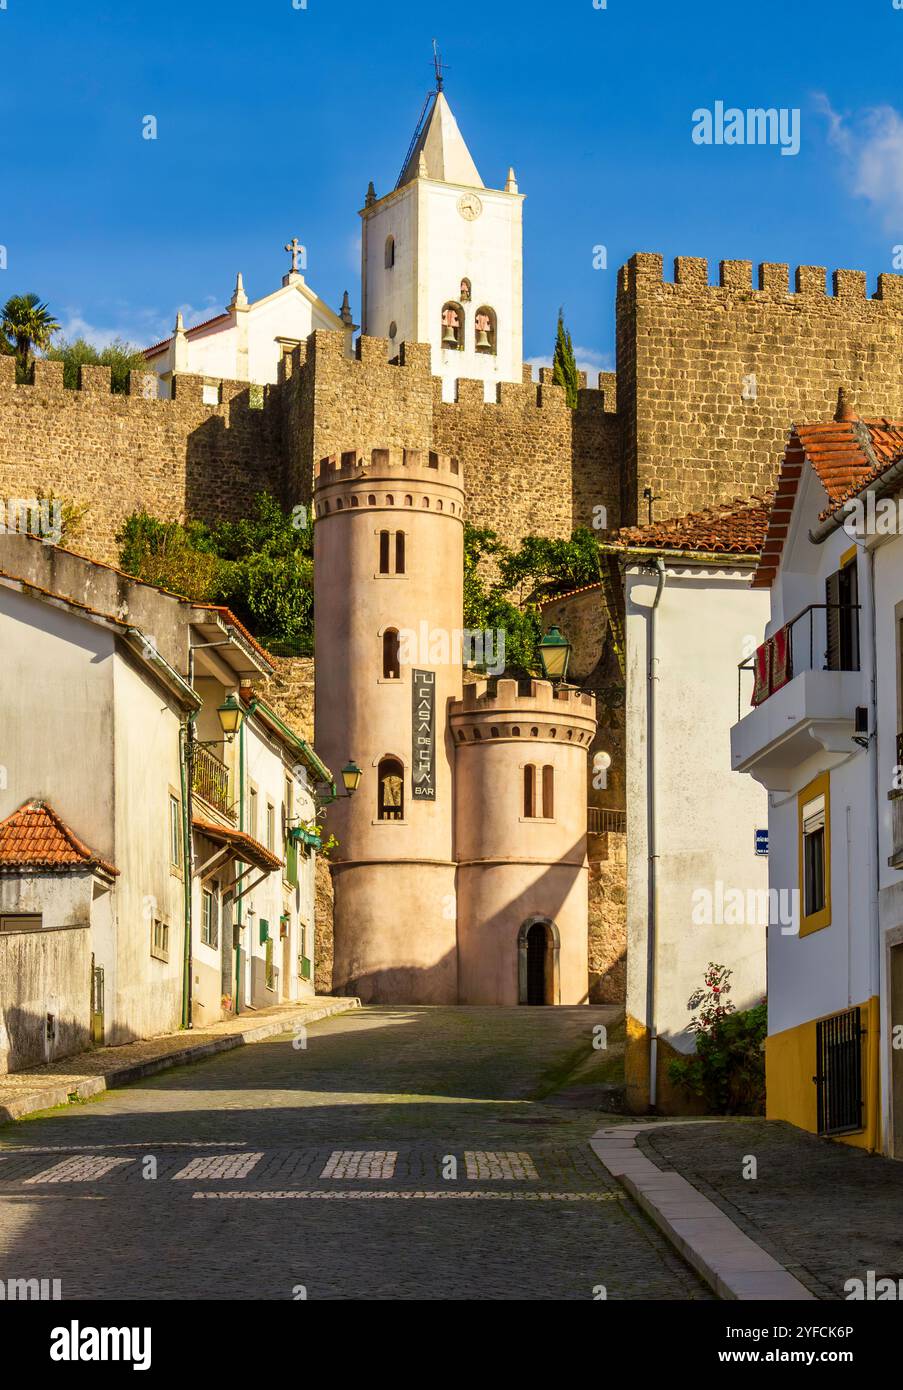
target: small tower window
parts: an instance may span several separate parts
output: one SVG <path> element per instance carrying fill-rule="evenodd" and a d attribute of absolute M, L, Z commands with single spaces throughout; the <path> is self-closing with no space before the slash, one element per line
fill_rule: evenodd
<path fill-rule="evenodd" d="M 523 814 L 525 818 L 534 818 L 536 814 L 536 767 L 531 764 L 526 764 L 523 770 Z"/>
<path fill-rule="evenodd" d="M 400 679 L 400 657 L 399 634 L 397 629 L 389 628 L 383 633 L 383 678 L 393 680 Z"/>
<path fill-rule="evenodd" d="M 552 765 L 545 765 L 542 770 L 542 814 L 545 819 L 554 819 L 554 769 Z"/>
<path fill-rule="evenodd" d="M 401 761 L 393 756 L 383 757 L 378 766 L 378 796 L 377 817 L 379 821 L 403 819 L 404 805 L 404 770 Z"/>
<path fill-rule="evenodd" d="M 477 310 L 474 322 L 476 351 L 489 354 L 495 354 L 497 350 L 497 322 L 494 310 L 487 306 L 482 306 Z"/>
<path fill-rule="evenodd" d="M 394 320 L 389 324 L 388 335 L 390 340 L 394 342 L 397 335 L 397 324 Z"/>
<path fill-rule="evenodd" d="M 379 551 L 378 574 L 383 575 L 401 575 L 405 574 L 406 552 L 406 533 L 402 531 L 392 532 L 388 530 L 382 530 L 378 533 L 379 539 Z"/>
<path fill-rule="evenodd" d="M 395 262 L 395 236 L 389 235 L 386 240 L 385 245 L 385 269 L 393 269 Z"/>
<path fill-rule="evenodd" d="M 443 350 L 463 350 L 464 342 L 464 314 L 460 304 L 449 302 L 443 306 L 441 325 L 442 330 L 441 343 Z"/>
<path fill-rule="evenodd" d="M 461 280 L 460 289 L 460 300 L 462 304 L 471 301 L 472 293 L 471 281 L 466 276 Z"/>

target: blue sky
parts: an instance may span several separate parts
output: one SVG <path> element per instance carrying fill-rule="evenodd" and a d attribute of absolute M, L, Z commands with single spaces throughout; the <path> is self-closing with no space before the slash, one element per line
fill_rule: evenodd
<path fill-rule="evenodd" d="M 239 268 L 252 299 L 275 289 L 288 261 L 281 247 L 295 233 L 308 249 L 308 283 L 335 307 L 346 287 L 359 310 L 358 211 L 370 178 L 380 194 L 393 186 L 431 78 L 430 43 L 437 35 L 447 64 L 446 93 L 486 184 L 500 186 L 512 163 L 525 203 L 525 352 L 534 359 L 549 354 L 559 303 L 587 365 L 613 367 L 615 270 L 634 250 L 661 251 L 668 269 L 675 254 L 708 256 L 713 274 L 722 257 L 866 269 L 870 278 L 894 267 L 894 247 L 903 243 L 903 102 L 897 75 L 903 50 L 903 13 L 890 1 L 762 0 L 754 6 L 703 0 L 690 4 L 612 0 L 600 10 L 589 0 L 458 0 L 454 2 L 314 0 L 295 10 L 292 0 L 4 0 L 0 0 L 0 49 L 5 77 L 0 90 L 0 244 L 7 249 L 0 294 L 37 291 L 68 329 L 102 341 L 117 333 L 145 345 L 168 333 L 178 307 L 192 323 L 225 304 Z M 692 141 L 692 112 L 721 100 L 728 106 L 800 109 L 801 152 L 785 157 L 776 146 L 700 146 Z M 157 117 L 158 139 L 142 140 L 142 117 Z M 608 270 L 593 269 L 593 247 L 606 247 Z"/>

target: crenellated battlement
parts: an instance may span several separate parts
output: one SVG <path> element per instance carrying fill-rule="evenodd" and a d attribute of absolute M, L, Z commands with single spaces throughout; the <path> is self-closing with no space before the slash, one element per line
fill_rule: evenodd
<path fill-rule="evenodd" d="M 79 367 L 78 384 L 74 390 L 64 386 L 64 364 L 60 361 L 36 359 L 33 364 L 33 382 L 17 383 L 15 377 L 15 359 L 11 356 L 0 356 L 0 411 L 10 400 L 25 403 L 51 398 L 55 405 L 83 404 L 87 397 L 99 407 L 105 402 L 126 412 L 137 402 L 150 403 L 164 411 L 183 406 L 198 407 L 214 412 L 218 407 L 229 406 L 251 410 L 263 410 L 274 401 L 275 387 L 252 386 L 248 382 L 188 374 L 174 376 L 171 398 L 158 395 L 159 379 L 154 372 L 129 372 L 127 392 L 113 392 L 110 366 L 84 364 Z"/>
<path fill-rule="evenodd" d="M 559 720 L 594 721 L 595 701 L 593 695 L 577 689 L 556 687 L 549 680 L 533 679 L 525 682 L 503 677 L 495 682 L 479 681 L 468 684 L 464 690 L 463 699 L 452 703 L 451 718 L 463 717 L 468 718 L 480 713 L 495 716 L 504 711 L 526 718 L 530 714 L 551 713 Z"/>
<path fill-rule="evenodd" d="M 463 699 L 450 704 L 450 723 L 456 745 L 481 744 L 491 745 L 494 740 L 551 742 L 584 750 L 589 748 L 596 728 L 594 696 L 578 690 L 555 688 L 549 680 L 534 679 L 526 682 L 503 678 L 492 684 L 484 680 L 465 686 Z"/>
<path fill-rule="evenodd" d="M 389 356 L 389 339 L 362 335 L 356 340 L 354 357 L 345 351 L 345 335 L 336 331 L 316 330 L 305 343 L 296 347 L 283 359 L 280 369 L 280 382 L 305 375 L 312 380 L 325 374 L 341 381 L 344 389 L 352 391 L 376 387 L 393 390 L 392 379 L 398 373 L 397 385 L 405 391 L 426 385 L 433 406 L 476 408 L 500 406 L 504 410 L 524 411 L 530 408 L 561 410 L 566 408 L 564 389 L 554 382 L 552 368 L 539 368 L 536 380 L 529 364 L 524 364 L 522 381 L 496 384 L 494 398 L 486 400 L 483 379 L 463 377 L 454 380 L 454 400 L 443 400 L 441 377 L 432 375 L 430 344 L 401 342 L 395 356 Z M 589 373 L 579 372 L 578 410 L 615 412 L 615 373 L 599 372 L 591 382 Z"/>
<path fill-rule="evenodd" d="M 458 459 L 431 450 L 400 448 L 373 448 L 368 452 L 358 448 L 320 458 L 315 470 L 316 486 L 320 487 L 329 483 L 368 478 L 372 480 L 396 477 L 414 473 L 421 475 L 451 475 L 455 481 L 461 482 L 461 472 Z"/>
<path fill-rule="evenodd" d="M 789 263 L 761 263 L 756 266 L 756 279 L 753 283 L 753 262 L 745 260 L 723 260 L 719 263 L 717 284 L 710 283 L 709 264 L 707 258 L 683 256 L 675 257 L 672 282 L 664 279 L 663 258 L 660 254 L 638 253 L 619 271 L 618 288 L 620 294 L 627 294 L 659 287 L 665 292 L 710 293 L 723 299 L 727 298 L 726 292 L 752 301 L 799 298 L 848 301 L 857 300 L 889 304 L 903 309 L 903 275 L 884 273 L 878 274 L 875 292 L 869 297 L 866 272 L 857 270 L 837 269 L 831 273 L 831 291 L 827 286 L 827 268 L 820 266 L 802 265 L 795 268 L 792 292 L 790 286 Z"/>

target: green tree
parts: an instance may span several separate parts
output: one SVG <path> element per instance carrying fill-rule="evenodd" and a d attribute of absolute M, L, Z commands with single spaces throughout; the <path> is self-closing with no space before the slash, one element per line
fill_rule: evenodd
<path fill-rule="evenodd" d="M 490 631 L 496 634 L 504 634 L 505 670 L 512 675 L 536 674 L 538 668 L 536 647 L 541 635 L 538 611 L 533 605 L 520 606 L 511 601 L 504 581 L 487 582 L 482 562 L 488 559 L 503 564 L 508 553 L 494 530 L 465 525 L 464 541 L 464 628 L 474 631 Z"/>
<path fill-rule="evenodd" d="M 49 360 L 62 361 L 64 366 L 64 386 L 68 389 L 77 389 L 79 369 L 82 365 L 101 365 L 111 367 L 111 386 L 114 393 L 127 393 L 129 372 L 147 370 L 147 365 L 142 351 L 136 346 L 118 338 L 100 350 L 80 336 L 72 341 L 63 340 L 48 348 L 45 354 Z"/>
<path fill-rule="evenodd" d="M 572 409 L 576 407 L 579 378 L 570 333 L 564 326 L 563 309 L 559 309 L 555 349 L 553 359 L 553 382 L 564 387 L 567 405 Z"/>
<path fill-rule="evenodd" d="M 524 538 L 518 550 L 504 554 L 499 563 L 501 581 L 507 591 L 517 590 L 519 603 L 537 604 L 553 596 L 599 581 L 601 573 L 600 556 L 597 538 L 590 528 L 577 528 L 568 540 L 555 540 L 532 535 Z"/>
<path fill-rule="evenodd" d="M 53 334 L 59 329 L 59 325 L 53 317 L 46 304 L 41 302 L 35 293 L 11 296 L 3 307 L 0 328 L 16 358 L 17 380 L 23 380 L 27 377 L 35 351 L 43 351 L 49 348 Z"/>
<path fill-rule="evenodd" d="M 182 523 L 161 521 L 144 511 L 131 514 L 118 534 L 121 567 L 138 578 L 201 602 L 224 603 L 266 644 L 294 655 L 310 655 L 313 650 L 313 583 L 312 530 L 306 514 L 285 512 L 270 493 L 257 494 L 250 515 L 237 522 L 222 522 L 212 526 L 197 520 Z"/>

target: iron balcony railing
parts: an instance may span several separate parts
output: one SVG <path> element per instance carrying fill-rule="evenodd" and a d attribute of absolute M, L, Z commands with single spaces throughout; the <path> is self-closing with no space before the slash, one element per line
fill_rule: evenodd
<path fill-rule="evenodd" d="M 233 817 L 233 810 L 229 796 L 229 777 L 228 768 L 209 749 L 196 745 L 193 751 L 193 766 L 192 789 L 212 807 L 228 817 Z"/>
<path fill-rule="evenodd" d="M 587 813 L 587 824 L 588 832 L 592 834 L 612 833 L 626 834 L 626 810 L 616 809 L 612 810 L 590 806 Z"/>
<path fill-rule="evenodd" d="M 751 684 L 751 697 L 748 703 L 757 706 L 764 703 L 773 693 L 803 671 L 821 670 L 856 671 L 860 670 L 858 624 L 859 604 L 824 603 L 809 605 L 763 643 L 755 653 L 738 664 L 738 722 L 742 717 L 744 677 L 749 676 Z"/>

